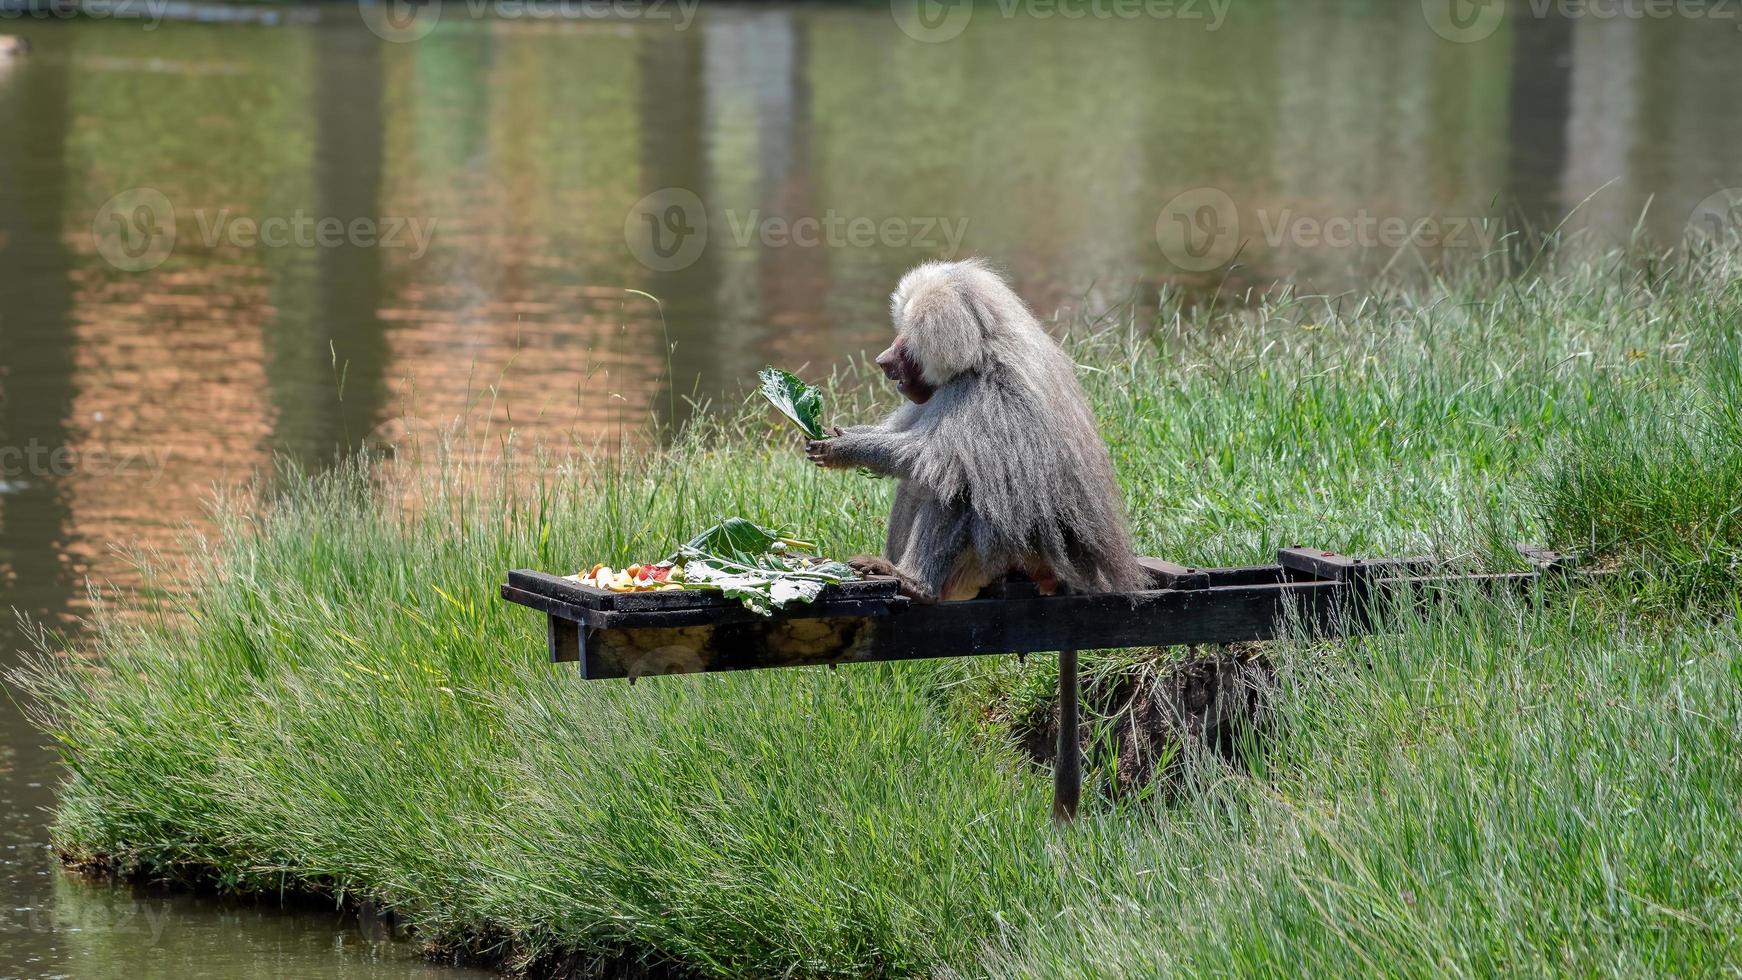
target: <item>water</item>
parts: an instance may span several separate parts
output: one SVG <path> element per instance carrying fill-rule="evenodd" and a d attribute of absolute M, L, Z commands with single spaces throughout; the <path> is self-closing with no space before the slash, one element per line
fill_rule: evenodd
<path fill-rule="evenodd" d="M 925 43 L 901 33 L 887 6 L 709 7 L 688 20 L 577 21 L 475 20 L 453 7 L 421 39 L 386 42 L 344 7 L 322 8 L 320 22 L 285 25 L 0 21 L 35 44 L 29 58 L 0 64 L 0 582 L 6 606 L 63 625 L 86 609 L 86 586 L 136 588 L 138 549 L 175 563 L 186 531 L 205 527 L 209 487 L 246 478 L 279 450 L 317 461 L 359 440 L 395 442 L 459 424 L 486 443 L 511 424 L 533 441 L 585 443 L 733 390 L 763 363 L 821 367 L 882 343 L 887 292 L 907 266 L 936 255 L 991 255 L 1043 312 L 1155 297 L 1161 287 L 1240 297 L 1288 274 L 1326 293 L 1493 245 L 1496 216 L 1554 223 L 1599 190 L 1570 223 L 1608 241 L 1642 229 L 1665 241 L 1728 214 L 1726 189 L 1742 186 L 1742 104 L 1734 98 L 1742 35 L 1726 16 L 1479 19 L 1458 44 L 1431 30 L 1419 4 L 1240 4 L 1211 23 L 1208 2 L 1190 6 L 1207 18 L 1049 19 L 981 5 L 958 36 Z M 94 887 L 60 876 L 43 844 L 58 764 L 8 703 L 0 713 L 0 976 L 409 976 L 435 972 L 372 930 L 331 911 L 282 911 Z M 906 21 L 936 39 L 959 21 Z"/>

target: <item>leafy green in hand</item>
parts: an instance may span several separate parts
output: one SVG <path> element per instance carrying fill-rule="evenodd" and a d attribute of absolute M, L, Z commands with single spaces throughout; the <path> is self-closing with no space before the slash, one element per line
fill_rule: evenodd
<path fill-rule="evenodd" d="M 824 439 L 825 433 L 821 422 L 822 410 L 822 396 L 819 388 L 804 382 L 792 373 L 770 366 L 759 372 L 760 392 L 771 404 L 789 418 L 812 440 Z"/>

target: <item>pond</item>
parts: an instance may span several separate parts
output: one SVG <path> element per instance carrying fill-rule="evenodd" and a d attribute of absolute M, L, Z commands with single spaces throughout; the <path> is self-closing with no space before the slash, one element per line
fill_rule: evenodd
<path fill-rule="evenodd" d="M 0 19 L 34 49 L 0 64 L 0 581 L 6 604 L 38 620 L 73 629 L 88 587 L 137 588 L 140 550 L 175 564 L 187 530 L 206 528 L 210 488 L 246 479 L 282 452 L 319 464 L 340 447 L 458 433 L 487 444 L 511 426 L 532 442 L 587 445 L 730 398 L 767 362 L 820 372 L 884 341 L 888 292 L 905 268 L 927 258 L 981 254 L 996 260 L 1042 314 L 1157 304 L 1162 290 L 1245 303 L 1286 277 L 1307 293 L 1337 294 L 1384 275 L 1428 275 L 1442 263 L 1503 248 L 1498 221 L 1576 228 L 1599 244 L 1643 233 L 1663 243 L 1734 216 L 1742 174 L 1742 104 L 1733 97 L 1742 38 L 1726 7 L 1659 18 L 1542 4 L 1514 9 L 1423 4 L 1042 2 L 769 6 L 619 3 L 615 19 L 585 1 L 473 0 L 436 8 L 271 8 L 276 23 L 192 23 L 145 19 Z M 96 887 L 62 877 L 44 844 L 59 764 L 9 702 L 0 709 L 0 911 L 0 975 L 410 976 L 438 972 L 355 920 L 331 911 L 274 910 Z M 9 656 L 26 641 L 9 620 L 0 637 Z"/>

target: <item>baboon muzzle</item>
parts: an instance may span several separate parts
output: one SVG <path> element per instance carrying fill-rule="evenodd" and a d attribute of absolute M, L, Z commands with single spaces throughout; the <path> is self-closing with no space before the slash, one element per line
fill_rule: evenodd
<path fill-rule="evenodd" d="M 889 380 L 900 380 L 901 355 L 896 346 L 892 345 L 887 349 L 878 355 L 875 362 L 883 371 Z"/>

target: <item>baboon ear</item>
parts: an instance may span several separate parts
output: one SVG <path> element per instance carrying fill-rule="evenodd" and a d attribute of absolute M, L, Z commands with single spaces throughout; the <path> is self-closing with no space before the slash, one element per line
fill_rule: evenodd
<path fill-rule="evenodd" d="M 933 387 L 940 387 L 979 363 L 985 338 L 985 325 L 965 286 L 943 264 L 929 264 L 911 272 L 897 293 L 900 305 L 896 317 L 896 327 L 904 339 L 905 348 L 920 366 L 922 379 Z"/>

